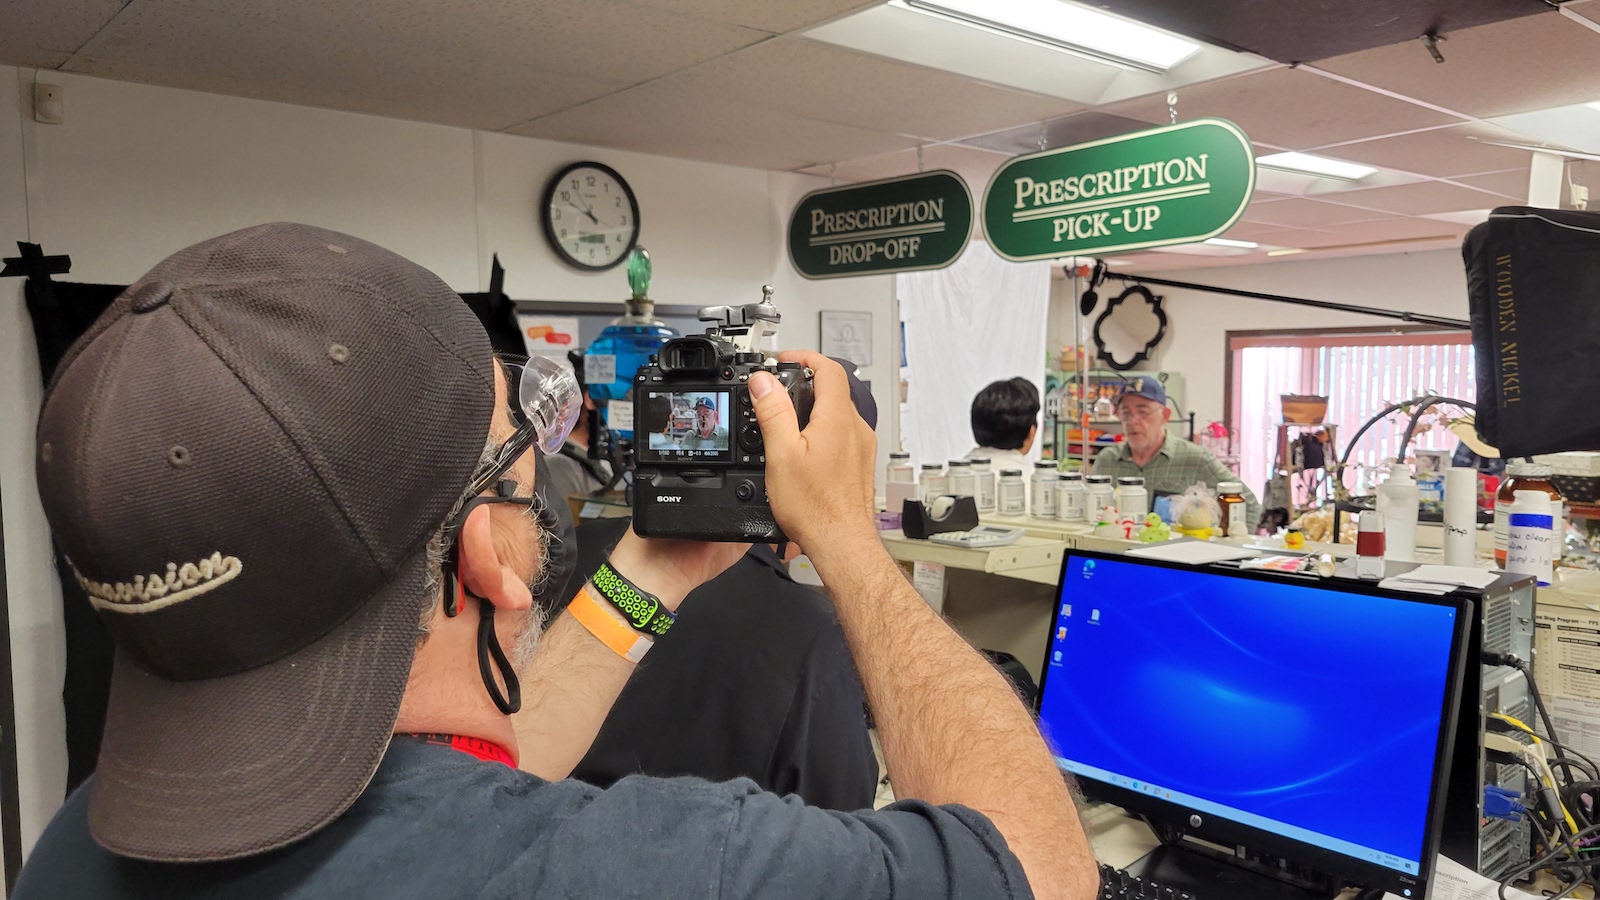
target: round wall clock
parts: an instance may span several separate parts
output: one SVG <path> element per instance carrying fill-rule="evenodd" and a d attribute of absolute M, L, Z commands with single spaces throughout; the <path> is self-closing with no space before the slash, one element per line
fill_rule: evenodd
<path fill-rule="evenodd" d="M 596 162 L 578 162 L 563 168 L 549 182 L 544 192 L 541 216 L 544 233 L 558 256 L 575 267 L 596 271 L 610 268 L 622 262 L 636 243 L 639 235 L 639 214 L 637 201 L 629 185 L 614 169 Z"/>

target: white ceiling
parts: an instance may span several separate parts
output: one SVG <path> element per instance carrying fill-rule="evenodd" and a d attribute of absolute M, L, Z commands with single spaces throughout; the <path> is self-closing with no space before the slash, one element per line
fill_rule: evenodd
<path fill-rule="evenodd" d="M 854 14 L 881 4 L 849 0 L 392 0 L 380 4 L 293 0 L 6 0 L 0 62 L 762 168 L 801 171 L 851 181 L 905 174 L 922 167 L 955 169 L 979 194 L 1000 162 L 1036 145 L 1039 132 L 1054 147 L 1169 120 L 1164 90 L 1107 104 L 1101 101 L 1130 91 L 1025 90 L 809 39 L 800 33 L 824 24 L 834 33 Z M 1468 226 L 1433 217 L 1521 202 L 1526 194 L 1529 153 L 1484 141 L 1536 142 L 1484 119 L 1600 99 L 1600 34 L 1553 11 L 1444 35 L 1440 65 L 1415 41 L 1290 68 L 1252 59 L 1226 66 L 1257 69 L 1179 88 L 1178 117 L 1220 115 L 1238 123 L 1262 151 L 1307 150 L 1384 168 L 1374 187 L 1274 179 L 1227 236 L 1324 256 L 1453 246 Z M 1260 262 L 1262 253 L 1213 258 L 1146 252 L 1125 257 L 1122 264 L 1137 270 Z M 1571 0 L 1567 8 L 1600 20 L 1600 0 Z"/>

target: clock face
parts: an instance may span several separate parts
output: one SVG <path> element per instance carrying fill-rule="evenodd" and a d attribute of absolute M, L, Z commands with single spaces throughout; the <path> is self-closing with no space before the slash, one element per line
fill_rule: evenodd
<path fill-rule="evenodd" d="M 570 165 L 557 174 L 546 188 L 542 216 L 545 233 L 556 253 L 570 264 L 584 269 L 601 270 L 620 264 L 636 244 L 639 233 L 638 205 L 630 187 L 616 171 L 600 163 L 584 162 Z"/>

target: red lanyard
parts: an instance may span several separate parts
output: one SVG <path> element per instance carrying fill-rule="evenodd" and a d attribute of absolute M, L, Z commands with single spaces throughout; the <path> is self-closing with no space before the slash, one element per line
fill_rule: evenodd
<path fill-rule="evenodd" d="M 446 746 L 484 761 L 501 763 L 509 767 L 516 768 L 516 762 L 510 751 L 498 744 L 480 738 L 442 733 L 396 733 L 394 738 L 440 746 Z"/>

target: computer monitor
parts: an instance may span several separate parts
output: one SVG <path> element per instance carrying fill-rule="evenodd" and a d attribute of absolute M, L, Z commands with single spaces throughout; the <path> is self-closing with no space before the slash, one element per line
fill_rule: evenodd
<path fill-rule="evenodd" d="M 1384 591 L 1367 582 L 1296 577 L 1073 551 L 1065 558 L 1056 614 L 1040 686 L 1039 723 L 1062 769 L 1075 775 L 1083 791 L 1201 839 L 1273 856 L 1355 884 L 1419 900 L 1425 896 L 1438 844 L 1471 608 L 1470 600 Z"/>

